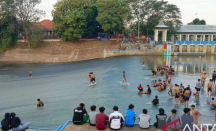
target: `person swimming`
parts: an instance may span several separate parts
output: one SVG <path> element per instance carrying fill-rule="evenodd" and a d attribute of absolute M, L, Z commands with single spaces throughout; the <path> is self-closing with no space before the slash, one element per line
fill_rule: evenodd
<path fill-rule="evenodd" d="M 143 88 L 141 84 L 137 87 L 138 89 L 140 94 L 144 93 L 143 92 Z"/>
<path fill-rule="evenodd" d="M 42 107 L 44 107 L 44 104 L 38 97 L 37 102 L 38 100 L 37 107 L 37 108 Z"/>

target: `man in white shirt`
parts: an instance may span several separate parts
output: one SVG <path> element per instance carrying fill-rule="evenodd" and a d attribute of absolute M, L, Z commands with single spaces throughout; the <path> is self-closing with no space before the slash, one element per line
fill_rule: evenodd
<path fill-rule="evenodd" d="M 113 114 L 112 112 L 109 116 L 110 128 L 114 130 L 118 130 L 121 129 L 125 120 L 124 121 L 124 116 L 120 113 L 118 112 L 118 108 L 119 107 L 115 106 L 113 108 Z"/>
<path fill-rule="evenodd" d="M 143 113 L 139 115 L 138 120 L 139 118 L 139 125 L 141 128 L 148 129 L 149 127 L 150 121 L 150 117 L 151 116 L 147 115 L 148 110 L 147 109 L 143 109 Z"/>

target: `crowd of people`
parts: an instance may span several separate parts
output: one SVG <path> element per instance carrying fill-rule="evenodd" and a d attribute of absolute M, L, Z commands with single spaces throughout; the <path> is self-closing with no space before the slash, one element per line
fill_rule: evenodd
<path fill-rule="evenodd" d="M 187 123 L 191 129 L 193 128 L 192 124 L 196 124 L 198 127 L 198 118 L 202 114 L 196 110 L 194 105 L 189 106 L 189 100 L 192 94 L 196 97 L 200 98 L 199 97 L 201 89 L 205 89 L 205 82 L 207 77 L 206 72 L 204 69 L 201 72 L 201 77 L 196 83 L 195 92 L 192 93 L 190 85 L 185 88 L 182 82 L 180 85 L 176 84 L 175 85 L 171 84 L 172 76 L 175 72 L 171 65 L 165 67 L 158 67 L 156 71 L 152 69 L 152 77 L 157 79 L 157 75 L 164 75 L 165 77 L 163 81 L 160 79 L 157 81 L 156 79 L 152 85 L 147 85 L 147 89 L 146 92 L 141 84 L 137 87 L 140 94 L 151 94 L 152 90 L 151 88 L 157 88 L 158 91 L 168 90 L 168 94 L 170 98 L 175 98 L 175 104 L 179 104 L 180 102 L 184 102 L 184 113 L 181 117 L 176 115 L 177 111 L 176 109 L 172 109 L 170 115 L 169 119 L 163 108 L 159 108 L 159 114 L 156 115 L 156 121 L 154 124 L 155 127 L 159 129 L 168 123 L 178 120 L 177 129 L 183 129 Z M 74 114 L 72 120 L 73 123 L 77 125 L 82 125 L 88 121 L 91 126 L 95 126 L 99 130 L 103 130 L 107 128 L 107 124 L 112 129 L 116 130 L 121 129 L 123 125 L 130 127 L 135 126 L 136 117 L 136 113 L 134 110 L 135 106 L 131 103 L 126 110 L 124 116 L 118 111 L 118 107 L 116 106 L 113 107 L 113 112 L 108 117 L 105 113 L 105 107 L 100 107 L 98 113 L 95 105 L 90 107 L 91 112 L 88 114 L 85 108 L 85 104 L 81 103 L 78 107 L 74 109 Z M 28 122 L 24 124 L 21 121 L 16 115 L 15 113 L 6 113 L 4 118 L 1 122 L 2 130 L 8 130 L 12 129 L 15 131 L 21 131 L 29 127 L 30 123 Z M 148 109 L 143 109 L 141 114 L 138 115 L 139 126 L 144 129 L 149 129 L 151 117 L 148 114 Z M 213 87 L 215 86 L 216 74 L 215 70 L 212 75 L 212 79 L 210 79 L 207 85 L 207 95 L 211 98 Z M 90 85 L 96 84 L 95 76 L 94 72 L 90 72 L 89 75 Z M 125 82 L 128 86 L 129 84 L 127 80 L 125 71 L 123 71 L 123 80 L 121 84 L 122 86 Z M 154 105 L 159 104 L 159 100 L 158 96 L 154 96 L 156 97 L 150 102 Z M 216 101 L 212 97 L 210 104 L 213 109 L 216 109 Z M 44 107 L 44 103 L 39 99 L 37 99 L 38 103 L 37 104 L 37 108 Z M 32 72 L 30 69 L 29 76 L 32 79 Z M 143 67 L 145 63 L 145 59 L 143 57 Z M 173 124 L 169 128 L 174 129 Z M 192 110 L 192 116 L 190 114 Z M 215 111 L 215 117 L 216 115 L 216 110 Z"/>
<path fill-rule="evenodd" d="M 87 113 L 84 103 L 80 103 L 80 104 L 76 109 L 75 107 L 72 122 L 76 125 L 82 125 L 87 122 L 91 125 L 89 126 L 94 126 L 99 130 L 104 130 L 109 127 L 110 128 L 114 130 L 118 130 L 122 128 L 123 126 L 124 125 L 128 127 L 133 127 L 135 124 L 136 119 L 138 119 L 138 124 L 141 128 L 145 129 L 149 129 L 150 127 L 150 121 L 152 116 L 148 116 L 148 111 L 147 109 L 143 109 L 141 114 L 137 115 L 135 111 L 135 106 L 131 103 L 126 110 L 124 115 L 118 111 L 118 106 L 113 106 L 113 111 L 108 117 L 105 113 L 105 109 L 104 107 L 100 107 L 98 113 L 97 111 L 97 107 L 93 104 L 90 108 L 91 112 Z M 195 105 L 191 105 L 191 108 L 184 108 L 184 114 L 181 116 L 177 116 L 177 110 L 173 108 L 170 112 L 170 116 L 168 118 L 168 116 L 163 108 L 160 108 L 158 114 L 156 114 L 156 121 L 153 125 L 158 129 L 159 129 L 167 124 L 175 121 L 178 120 L 176 123 L 176 129 L 173 123 L 169 128 L 174 129 L 180 130 L 178 129 L 185 129 L 185 131 L 192 130 L 193 130 L 193 124 L 196 124 L 198 128 L 199 127 L 198 122 L 198 117 L 202 114 L 196 110 Z M 189 128 L 184 128 L 188 123 L 189 127 Z M 192 116 L 191 114 L 192 111 Z"/>

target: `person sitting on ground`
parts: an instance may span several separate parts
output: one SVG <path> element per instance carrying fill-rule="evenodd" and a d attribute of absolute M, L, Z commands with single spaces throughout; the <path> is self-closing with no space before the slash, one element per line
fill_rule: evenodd
<path fill-rule="evenodd" d="M 38 103 L 37 104 L 37 108 L 41 107 L 45 107 L 44 106 L 43 100 L 42 102 L 40 99 L 37 99 Z"/>
<path fill-rule="evenodd" d="M 170 123 L 175 121 L 178 120 L 178 122 L 176 124 L 176 129 L 173 123 L 170 127 L 170 128 L 172 131 L 176 130 L 180 130 L 181 126 L 181 121 L 179 117 L 179 116 L 176 115 L 177 111 L 178 110 L 175 109 L 171 110 L 171 112 L 172 116 L 169 117 L 167 121 L 167 123 Z"/>
<path fill-rule="evenodd" d="M 155 96 L 155 100 L 154 98 L 151 103 L 154 105 L 160 104 L 159 103 L 159 101 L 158 96 Z"/>
<path fill-rule="evenodd" d="M 154 126 L 158 129 L 159 129 L 163 126 L 166 125 L 166 121 L 167 115 L 165 113 L 164 109 L 162 108 L 159 109 L 159 114 L 156 115 L 156 123 L 155 121 Z"/>
<path fill-rule="evenodd" d="M 144 129 L 149 129 L 150 121 L 150 117 L 151 116 L 147 115 L 148 110 L 147 109 L 143 109 L 143 113 L 139 115 L 138 120 L 139 118 L 139 126 Z"/>
<path fill-rule="evenodd" d="M 20 117 L 17 117 L 15 113 L 11 113 L 11 127 L 12 127 L 14 131 L 22 131 L 26 129 L 30 126 L 30 122 L 28 122 L 24 124 L 23 124 L 19 118 Z"/>
<path fill-rule="evenodd" d="M 107 123 L 109 119 L 109 117 L 108 116 L 104 114 L 105 110 L 105 108 L 104 107 L 100 107 L 99 109 L 100 113 L 96 115 L 96 127 L 98 130 L 102 130 L 106 129 Z"/>
<path fill-rule="evenodd" d="M 138 89 L 140 94 L 144 93 L 143 92 L 143 88 L 141 84 L 137 87 Z"/>
<path fill-rule="evenodd" d="M 5 117 L 1 122 L 1 127 L 2 125 L 1 129 L 2 131 L 6 131 L 12 129 L 10 119 L 10 115 L 11 114 L 7 113 L 6 112 Z"/>
<path fill-rule="evenodd" d="M 74 124 L 78 125 L 82 125 L 89 119 L 89 115 L 88 115 L 86 110 L 85 109 L 85 104 L 84 103 L 80 103 L 80 105 L 76 108 L 74 110 L 74 114 L 72 120 Z"/>
<path fill-rule="evenodd" d="M 119 107 L 115 106 L 113 108 L 113 113 L 110 114 L 109 117 L 110 128 L 113 130 L 119 130 L 123 127 L 124 121 L 125 120 L 122 114 L 118 112 L 118 108 Z"/>
<path fill-rule="evenodd" d="M 193 116 L 190 115 L 190 113 L 191 109 L 189 108 L 184 108 L 184 110 L 183 110 L 185 114 L 183 114 L 181 118 L 182 122 L 182 128 L 183 130 L 186 126 L 186 129 L 183 131 L 189 131 L 193 130 Z M 189 129 L 188 127 L 189 125 Z"/>
<path fill-rule="evenodd" d="M 125 112 L 126 113 L 125 116 L 125 125 L 130 127 L 134 126 L 135 122 L 135 118 L 136 112 L 134 110 L 134 105 L 132 104 L 130 104 L 129 107 Z"/>
<path fill-rule="evenodd" d="M 96 114 L 98 114 L 98 112 L 96 112 L 96 106 L 94 105 L 93 104 L 90 108 L 91 112 L 89 114 L 89 123 L 91 126 L 95 126 L 96 124 Z"/>
<path fill-rule="evenodd" d="M 143 93 L 146 94 L 151 94 L 151 90 L 149 85 L 147 85 L 147 90 Z"/>

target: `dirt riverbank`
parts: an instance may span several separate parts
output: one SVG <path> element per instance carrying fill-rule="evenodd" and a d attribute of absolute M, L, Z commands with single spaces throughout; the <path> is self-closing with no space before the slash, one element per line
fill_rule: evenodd
<path fill-rule="evenodd" d="M 111 49 L 109 48 L 115 49 L 119 49 L 121 44 L 120 42 L 114 41 L 105 42 L 97 41 L 86 41 L 82 40 L 82 41 L 76 43 L 70 42 L 45 42 L 39 47 L 30 49 L 26 47 L 24 43 L 16 43 L 15 46 L 8 48 L 5 52 L 0 55 L 0 63 L 12 63 L 10 64 L 17 63 L 58 63 L 71 62 L 87 60 L 94 59 L 103 58 L 103 55 L 104 49 Z"/>

